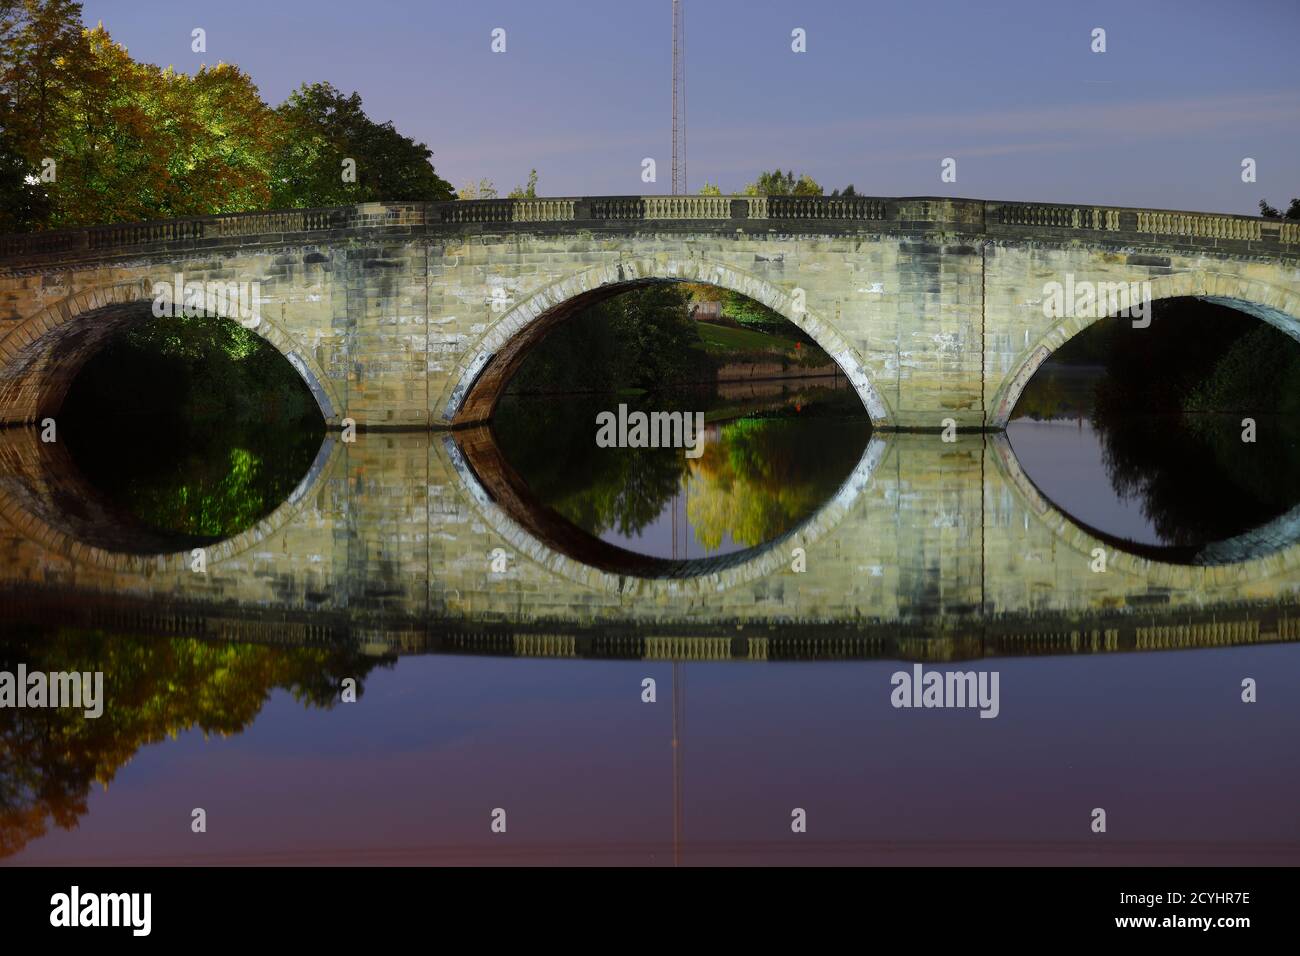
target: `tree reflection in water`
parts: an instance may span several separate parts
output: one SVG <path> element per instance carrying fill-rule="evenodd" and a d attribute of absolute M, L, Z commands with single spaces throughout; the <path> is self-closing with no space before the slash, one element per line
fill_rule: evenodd
<path fill-rule="evenodd" d="M 1018 402 L 1012 420 L 1088 422 L 1096 436 L 1110 489 L 1096 489 L 1093 495 L 1135 500 L 1162 545 L 1195 547 L 1235 537 L 1291 510 L 1300 500 L 1300 346 L 1280 331 L 1231 309 L 1195 300 L 1174 299 L 1154 303 L 1152 327 L 1140 330 L 1114 317 L 1094 324 L 1060 349 L 1035 373 Z M 1028 473 L 1050 499 L 1055 481 L 1068 482 L 1068 476 Z M 1243 417 L 1255 421 L 1255 441 L 1243 441 Z M 1013 436 L 1013 445 L 1032 439 Z"/>
<path fill-rule="evenodd" d="M 595 537 L 635 538 L 664 516 L 682 496 L 697 548 L 716 554 L 730 546 L 755 547 L 777 538 L 813 516 L 851 474 L 870 438 L 871 424 L 851 389 L 814 386 L 761 401 L 727 403 L 711 393 L 664 392 L 647 399 L 592 397 L 506 398 L 499 409 L 492 430 L 507 460 L 543 504 Z M 621 401 L 646 411 L 694 411 L 706 409 L 706 441 L 701 458 L 687 459 L 680 448 L 597 448 L 594 439 L 595 414 Z"/>
<path fill-rule="evenodd" d="M 182 638 L 144 638 L 89 631 L 30 628 L 0 637 L 0 670 L 15 673 L 20 662 L 30 671 L 104 672 L 105 704 L 102 716 L 89 720 L 76 708 L 0 708 L 0 858 L 12 855 L 54 826 L 72 830 L 85 813 L 93 783 L 106 787 L 140 748 L 192 730 L 224 736 L 238 734 L 250 726 L 274 689 L 287 689 L 304 707 L 331 708 L 339 701 L 342 678 L 356 678 L 358 698 L 364 692 L 363 679 L 381 660 L 341 648 L 283 648 Z"/>
<path fill-rule="evenodd" d="M 744 418 L 720 425 L 717 441 L 706 445 L 700 460 L 689 462 L 690 474 L 686 482 L 687 512 L 698 541 L 708 550 L 717 550 L 726 536 L 746 547 L 755 547 L 781 536 L 812 516 L 838 489 L 860 459 L 870 434 L 869 424 L 839 422 L 811 417 L 802 422 L 785 416 Z"/>
<path fill-rule="evenodd" d="M 224 318 L 152 318 L 115 336 L 79 372 L 59 413 L 59 433 L 76 465 L 92 486 L 120 511 L 153 531 L 194 539 L 222 540 L 246 530 L 281 504 L 304 477 L 324 438 L 325 424 L 313 397 L 290 363 L 261 337 Z"/>

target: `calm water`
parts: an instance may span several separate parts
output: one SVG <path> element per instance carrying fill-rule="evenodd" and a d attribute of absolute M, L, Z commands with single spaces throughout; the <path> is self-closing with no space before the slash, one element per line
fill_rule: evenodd
<path fill-rule="evenodd" d="M 1300 720 L 1300 658 L 1294 645 L 1153 654 L 1001 660 L 1003 711 L 997 720 L 981 720 L 971 711 L 895 710 L 887 703 L 894 662 L 680 665 L 686 717 L 674 781 L 671 665 L 663 662 L 562 661 L 444 656 L 334 666 L 322 655 L 117 637 L 115 653 L 139 659 L 146 672 L 127 677 L 131 706 L 79 724 L 59 749 L 47 742 L 44 725 L 3 712 L 5 804 L 2 833 L 7 862 L 504 862 L 651 863 L 694 862 L 849 862 L 1290 863 L 1300 861 L 1300 779 L 1293 757 Z M 300 683 L 327 685 L 342 673 L 364 674 L 361 701 L 321 708 Z M 1269 677 L 1258 705 L 1240 704 L 1236 684 L 1243 673 Z M 1089 812 L 1099 805 L 1110 813 L 1105 839 L 1088 832 Z M 808 833 L 796 837 L 788 825 L 793 807 L 808 810 Z M 208 833 L 189 832 L 190 810 L 208 810 Z M 658 703 L 640 702 L 645 677 L 658 681 Z M 490 814 L 507 810 L 507 834 L 490 833 Z M 685 810 L 674 828 L 674 782 Z"/>
<path fill-rule="evenodd" d="M 399 656 L 367 644 L 363 626 L 349 642 L 312 641 L 268 613 L 262 642 L 221 640 L 223 624 L 144 636 L 120 616 L 52 623 L 17 601 L 0 611 L 0 669 L 104 671 L 109 705 L 96 721 L 64 711 L 0 708 L 0 855 L 4 862 L 548 862 L 606 863 L 811 862 L 1300 863 L 1300 774 L 1293 744 L 1300 731 L 1300 656 L 1294 608 L 1265 608 L 1262 643 L 1154 653 L 1072 653 L 1049 649 L 1004 657 L 980 623 L 959 626 L 935 652 L 872 652 L 881 659 L 690 661 L 645 647 L 640 661 L 590 643 L 575 659 L 546 659 L 509 636 L 464 645 L 478 653 L 449 653 L 464 627 L 437 632 L 443 653 Z M 807 384 L 626 400 L 633 406 L 706 412 L 705 454 L 690 460 L 678 449 L 596 449 L 594 417 L 611 399 L 510 400 L 502 406 L 491 439 L 507 479 L 534 522 L 570 545 L 583 536 L 649 558 L 688 560 L 755 552 L 808 524 L 852 479 L 872 440 L 870 424 L 846 390 Z M 1259 421 L 1257 442 L 1243 445 L 1239 418 L 1177 423 L 1134 418 L 1122 429 L 1091 420 L 1092 371 L 1050 372 L 1033 383 L 1008 438 L 1025 476 L 1060 511 L 1108 540 L 1180 554 L 1281 524 L 1300 498 L 1297 433 L 1283 422 Z M 81 534 L 142 549 L 218 541 L 269 517 L 309 474 L 321 451 L 321 435 L 277 435 L 254 429 L 196 435 L 164 448 L 145 439 L 131 455 L 93 435 L 72 435 L 40 474 Z M 997 670 L 1001 711 L 992 721 L 969 709 L 898 709 L 890 705 L 892 675 L 918 659 L 928 668 Z M 333 532 L 383 561 L 434 546 L 354 515 Z M 421 482 L 421 452 L 385 458 L 396 477 L 358 466 L 347 481 L 378 488 Z M 922 551 L 946 532 L 940 521 L 918 531 Z M 359 701 L 341 703 L 338 688 L 346 677 L 358 681 Z M 1108 811 L 1107 834 L 1089 832 L 1092 808 Z M 1241 702 L 1241 681 L 1259 680 L 1258 703 Z M 207 833 L 190 832 L 192 808 L 207 810 Z M 28 480 L 5 455 L 6 488 Z M 792 809 L 807 811 L 807 834 L 791 833 Z M 507 833 L 490 832 L 494 809 L 507 811 Z M 772 638 L 799 636 L 793 625 L 771 629 Z M 643 701 L 645 679 L 656 681 L 656 701 Z M 333 478 L 307 497 L 339 493 Z M 69 583 L 52 577 L 26 583 L 45 588 Z M 26 546 L 4 545 L 16 567 Z"/>
<path fill-rule="evenodd" d="M 123 531 L 130 529 L 153 535 L 160 549 L 178 549 L 192 544 L 217 542 L 245 530 L 274 511 L 298 485 L 320 449 L 325 428 L 249 426 L 167 428 L 162 442 L 157 429 L 133 422 L 117 428 L 71 428 L 67 433 L 68 474 L 75 479 L 84 498 L 101 502 L 117 517 Z"/>
<path fill-rule="evenodd" d="M 662 558 L 702 558 L 755 548 L 782 536 L 812 517 L 839 489 L 862 457 L 871 434 L 870 424 L 853 392 L 841 383 L 838 388 L 815 384 L 765 395 L 685 394 L 625 399 L 630 411 L 668 409 L 705 413 L 705 440 L 699 457 L 689 458 L 681 448 L 597 448 L 593 441 L 596 414 L 618 407 L 605 397 L 589 396 L 536 400 L 513 398 L 502 404 L 493 430 L 505 456 L 542 505 L 589 534 L 626 550 Z M 538 433 L 548 436 L 545 442 L 534 441 Z"/>
<path fill-rule="evenodd" d="M 594 447 L 595 414 L 616 406 L 609 398 L 514 399 L 503 404 L 493 429 L 504 454 L 536 496 L 536 502 L 591 535 L 623 549 L 664 558 L 705 557 L 757 547 L 780 537 L 814 515 L 848 478 L 871 437 L 870 422 L 850 389 L 842 381 L 837 388 L 804 387 L 779 395 L 728 400 L 709 396 L 673 395 L 630 401 L 630 407 L 705 410 L 708 434 L 703 455 L 694 461 L 675 449 Z M 1108 539 L 1163 549 L 1176 561 L 1180 550 L 1228 540 L 1279 519 L 1300 503 L 1300 427 L 1286 419 L 1260 418 L 1254 443 L 1241 442 L 1241 415 L 1202 416 L 1188 421 L 1135 415 L 1114 426 L 1092 422 L 1092 396 L 1102 370 L 1047 367 L 1029 386 L 1007 436 L 1028 479 L 1062 512 Z"/>
<path fill-rule="evenodd" d="M 1117 422 L 1098 421 L 1093 414 L 1093 393 L 1103 376 L 1102 370 L 1046 366 L 1029 385 L 1006 432 L 1025 473 L 1055 505 L 1072 519 L 1117 541 L 1168 548 L 1191 547 L 1227 540 L 1287 515 L 1300 501 L 1300 424 L 1282 417 L 1257 417 L 1253 442 L 1243 442 L 1243 416 L 1227 414 L 1176 418 L 1132 414 Z"/>

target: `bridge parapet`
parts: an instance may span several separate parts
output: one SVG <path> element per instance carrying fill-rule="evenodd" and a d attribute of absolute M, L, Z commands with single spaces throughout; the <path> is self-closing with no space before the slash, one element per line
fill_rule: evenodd
<path fill-rule="evenodd" d="M 1121 222 L 1121 211 L 1117 209 L 1090 208 L 1070 206 L 1019 204 L 998 204 L 997 220 L 1001 225 L 1018 226 L 1030 226 L 1056 228 L 1118 230 Z"/>
<path fill-rule="evenodd" d="M 1300 223 L 1254 217 L 1137 208 L 971 200 L 942 197 L 788 196 L 654 196 L 571 197 L 361 204 L 355 206 L 217 215 L 0 236 L 0 265 L 13 267 L 32 262 L 92 260 L 156 251 L 212 250 L 297 241 L 333 241 L 390 230 L 402 234 L 438 233 L 461 226 L 563 223 L 700 222 L 840 223 L 859 228 L 862 223 L 884 231 L 956 230 L 986 234 L 989 238 L 1052 239 L 1084 238 L 1183 245 L 1291 255 L 1300 254 Z"/>

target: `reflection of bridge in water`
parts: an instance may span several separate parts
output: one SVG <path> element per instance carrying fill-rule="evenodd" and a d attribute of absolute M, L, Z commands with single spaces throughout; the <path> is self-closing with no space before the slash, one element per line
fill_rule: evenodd
<path fill-rule="evenodd" d="M 10 623 L 34 618 L 123 631 L 176 633 L 299 644 L 346 640 L 388 651 L 691 659 L 908 658 L 943 660 L 982 656 L 1201 647 L 1300 639 L 1300 547 L 1283 520 L 1179 564 L 1129 552 L 1073 523 L 1035 492 L 1002 437 L 972 435 L 947 444 L 934 434 L 874 437 L 850 479 L 812 518 L 769 545 L 706 561 L 662 562 L 556 534 L 557 522 L 518 497 L 481 432 L 453 433 L 362 433 L 354 444 L 329 440 L 292 498 L 252 529 L 206 549 L 207 572 L 192 571 L 190 550 L 153 553 L 160 545 L 103 506 L 32 429 L 0 431 L 0 619 Z M 796 547 L 806 552 L 807 572 L 791 570 Z M 1105 573 L 1090 570 L 1097 547 L 1106 553 Z M 505 572 L 492 571 L 497 548 L 509 555 Z"/>

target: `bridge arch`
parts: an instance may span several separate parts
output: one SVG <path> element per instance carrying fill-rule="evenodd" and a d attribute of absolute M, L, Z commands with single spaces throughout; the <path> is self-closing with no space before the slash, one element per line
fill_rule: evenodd
<path fill-rule="evenodd" d="M 1149 282 L 1151 290 L 1150 301 L 1173 298 L 1196 298 L 1251 315 L 1275 327 L 1300 342 L 1300 292 L 1233 274 L 1196 271 L 1149 277 L 1134 277 L 1132 282 Z M 1005 378 L 995 394 L 991 404 L 994 410 L 993 427 L 1004 430 L 1022 393 L 1035 373 L 1050 356 L 1087 328 L 1111 315 L 1099 315 L 1091 317 L 1070 316 L 1059 320 L 1029 346 L 1013 374 Z M 1115 278 L 1107 276 L 1102 281 L 1113 282 Z"/>
<path fill-rule="evenodd" d="M 580 310 L 640 286 L 658 282 L 684 282 L 709 284 L 741 294 L 770 308 L 804 331 L 837 363 L 855 389 L 876 428 L 893 424 L 894 415 L 870 378 L 860 355 L 828 321 L 809 310 L 796 308 L 793 294 L 726 264 L 699 258 L 628 257 L 571 275 L 544 288 L 509 310 L 467 352 L 468 358 L 440 403 L 442 419 L 457 426 L 488 421 L 505 387 L 531 348 L 552 328 Z"/>
<path fill-rule="evenodd" d="M 57 412 L 76 376 L 90 358 L 119 330 L 152 317 L 153 279 L 146 279 L 85 290 L 44 308 L 17 325 L 0 342 L 0 423 L 34 423 Z M 322 415 L 329 426 L 338 424 L 342 406 L 329 380 L 311 356 L 268 315 L 263 315 L 253 331 L 269 343 L 294 367 L 316 400 Z"/>

